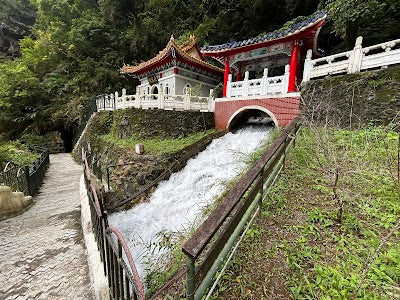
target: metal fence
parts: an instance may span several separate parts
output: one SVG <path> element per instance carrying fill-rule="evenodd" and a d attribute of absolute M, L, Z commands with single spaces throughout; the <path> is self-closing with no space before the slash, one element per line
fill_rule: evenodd
<path fill-rule="evenodd" d="M 296 118 L 283 132 L 281 135 L 273 144 L 250 169 L 227 195 L 205 221 L 200 226 L 192 236 L 183 246 L 182 250 L 187 257 L 187 268 L 186 291 L 187 299 L 201 299 L 205 295 L 213 281 L 213 279 L 246 226 L 254 217 L 261 208 L 262 202 L 279 173 L 284 164 L 287 150 L 294 141 L 299 126 Z M 212 288 L 208 295 L 208 298 L 212 294 Z"/>
<path fill-rule="evenodd" d="M 44 176 L 47 169 L 49 165 L 49 154 L 48 150 L 42 147 L 38 146 L 28 146 L 30 151 L 38 153 L 40 157 L 29 165 L 22 166 L 22 167 L 12 162 L 7 162 L 4 167 L 1 165 L 0 176 L 0 184 L 8 186 L 14 191 L 19 191 L 25 193 L 23 194 L 34 196 L 38 191 L 43 181 Z"/>
<path fill-rule="evenodd" d="M 109 291 L 111 299 L 136 299 L 145 300 L 145 295 L 143 286 L 138 274 L 133 260 L 127 245 L 120 232 L 115 228 L 108 226 L 107 215 L 103 208 L 103 204 L 100 197 L 94 181 L 92 177 L 85 151 L 82 148 L 82 157 L 84 172 L 85 183 L 89 202 L 92 223 L 92 227 L 104 269 L 104 273 L 108 279 Z"/>
<path fill-rule="evenodd" d="M 97 108 L 96 101 L 98 98 L 103 97 L 103 95 L 99 95 L 93 99 L 89 100 L 84 107 L 80 120 L 79 126 L 77 128 L 74 134 L 73 145 L 74 146 L 76 145 L 83 132 L 85 128 L 87 123 L 93 114 L 97 112 Z"/>

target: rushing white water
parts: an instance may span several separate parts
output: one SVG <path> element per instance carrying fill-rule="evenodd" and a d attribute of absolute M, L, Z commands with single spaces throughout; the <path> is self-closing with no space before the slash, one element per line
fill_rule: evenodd
<path fill-rule="evenodd" d="M 165 247 L 160 247 L 159 243 L 166 242 L 169 237 L 184 233 L 193 225 L 197 224 L 205 218 L 203 211 L 225 190 L 225 183 L 232 179 L 243 171 L 246 167 L 246 161 L 249 155 L 263 145 L 270 135 L 270 128 L 265 126 L 249 126 L 239 130 L 235 133 L 229 133 L 215 140 L 202 152 L 188 161 L 186 166 L 180 171 L 174 174 L 166 181 L 160 183 L 148 202 L 139 204 L 131 209 L 111 214 L 109 218 L 110 225 L 118 228 L 127 241 L 141 278 L 145 277 L 148 271 L 145 263 L 151 261 L 151 265 L 156 265 L 166 259 L 164 254 L 168 252 Z"/>

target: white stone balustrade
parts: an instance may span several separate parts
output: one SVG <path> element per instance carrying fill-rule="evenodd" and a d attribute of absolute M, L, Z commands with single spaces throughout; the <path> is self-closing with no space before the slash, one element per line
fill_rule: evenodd
<path fill-rule="evenodd" d="M 245 76 L 243 81 L 232 82 L 232 74 L 229 75 L 227 85 L 227 98 L 243 97 L 254 96 L 272 96 L 276 94 L 285 94 L 288 92 L 289 72 L 289 65 L 286 65 L 284 75 L 272 77 L 268 77 L 268 69 L 266 68 L 264 69 L 264 73 L 262 78 L 254 79 L 249 80 L 249 72 L 247 71 L 245 72 Z"/>
<path fill-rule="evenodd" d="M 213 90 L 210 90 L 210 96 L 206 97 L 189 95 L 190 94 L 182 95 L 176 95 L 164 94 L 161 92 L 158 94 L 145 94 L 127 95 L 125 89 L 122 90 L 122 94 L 120 97 L 118 92 L 100 97 L 96 100 L 97 110 L 100 111 L 110 111 L 118 109 L 132 108 L 143 109 L 152 109 L 175 110 L 187 110 L 207 112 L 214 112 L 214 97 L 212 97 Z"/>
<path fill-rule="evenodd" d="M 391 65 L 400 63 L 400 39 L 395 40 L 363 48 L 362 45 L 362 37 L 358 37 L 355 46 L 353 50 L 325 57 L 312 60 L 312 49 L 308 50 L 304 65 L 303 78 L 303 82 L 306 82 L 314 78 L 319 78 L 328 75 L 348 73 L 356 73 L 365 70 L 375 68 L 383 68 Z"/>

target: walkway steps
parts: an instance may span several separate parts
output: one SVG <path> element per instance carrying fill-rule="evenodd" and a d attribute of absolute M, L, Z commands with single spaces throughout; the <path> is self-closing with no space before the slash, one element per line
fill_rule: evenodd
<path fill-rule="evenodd" d="M 80 219 L 80 205 L 79 182 L 82 171 L 81 167 L 75 163 L 70 154 L 56 154 L 50 156 L 50 166 L 46 174 L 43 184 L 30 209 L 18 216 L 0 222 L 0 299 L 94 299 L 91 287 L 86 255 L 83 240 Z"/>

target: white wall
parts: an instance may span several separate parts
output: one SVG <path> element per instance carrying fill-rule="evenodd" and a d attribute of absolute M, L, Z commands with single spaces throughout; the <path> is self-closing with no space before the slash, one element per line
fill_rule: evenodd
<path fill-rule="evenodd" d="M 174 68 L 170 68 L 162 72 L 162 77 L 158 79 L 158 83 L 154 85 L 150 86 L 147 78 L 142 78 L 140 85 L 136 87 L 136 94 L 145 94 L 152 93 L 154 86 L 157 86 L 159 93 L 161 86 L 165 95 L 165 86 L 168 85 L 169 90 L 169 94 L 182 95 L 184 94 L 184 87 L 188 84 L 192 87 L 196 86 L 201 85 L 200 96 L 209 96 L 210 90 L 216 86 L 219 82 L 219 81 L 184 69 L 178 68 L 178 74 L 174 74 Z M 194 79 L 198 77 L 198 80 Z M 158 77 L 160 76 L 158 73 Z"/>

